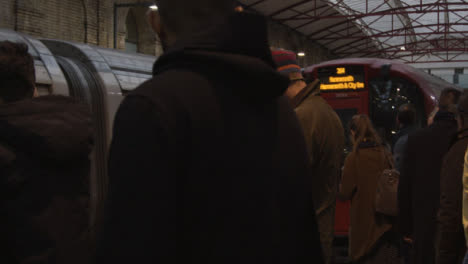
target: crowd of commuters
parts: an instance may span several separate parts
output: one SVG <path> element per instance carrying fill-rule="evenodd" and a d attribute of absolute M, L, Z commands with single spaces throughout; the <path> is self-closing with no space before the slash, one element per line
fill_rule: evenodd
<path fill-rule="evenodd" d="M 418 129 L 416 111 L 411 104 L 399 107 L 397 118 L 398 131 L 392 140 L 390 149 L 374 128 L 368 115 L 357 115 L 352 118 L 346 135 L 339 117 L 320 95 L 319 80 L 305 81 L 293 52 L 269 48 L 266 23 L 263 17 L 235 8 L 234 0 L 159 0 L 159 10 L 148 12 L 148 22 L 161 39 L 165 53 L 154 65 L 153 78 L 125 97 L 115 118 L 112 142 L 109 157 L 109 192 L 99 225 L 90 225 L 89 192 L 90 154 L 93 148 L 92 118 L 88 106 L 64 96 L 36 96 L 34 62 L 25 44 L 0 42 L 0 238 L 1 242 L 0 263 L 26 264 L 142 263 L 333 263 L 334 220 L 336 199 L 351 200 L 349 246 L 351 263 L 407 263 L 422 264 L 463 263 L 467 246 L 464 232 L 468 229 L 468 96 L 453 88 L 442 91 L 437 108 L 428 118 L 428 127 Z M 399 171 L 398 192 L 394 192 L 398 215 L 389 215 L 376 211 L 376 196 L 379 192 L 379 178 L 388 170 Z M 345 135 L 349 136 L 353 149 L 343 162 Z"/>

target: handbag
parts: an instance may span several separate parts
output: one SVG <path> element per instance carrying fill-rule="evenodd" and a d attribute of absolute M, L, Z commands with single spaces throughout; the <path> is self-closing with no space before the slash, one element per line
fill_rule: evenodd
<path fill-rule="evenodd" d="M 389 163 L 390 167 L 389 169 L 385 169 L 381 174 L 377 182 L 377 185 L 375 201 L 375 208 L 376 212 L 389 216 L 398 216 L 398 188 L 400 173 L 396 169 L 392 157 L 388 157 L 390 156 L 384 152 L 385 159 Z"/>

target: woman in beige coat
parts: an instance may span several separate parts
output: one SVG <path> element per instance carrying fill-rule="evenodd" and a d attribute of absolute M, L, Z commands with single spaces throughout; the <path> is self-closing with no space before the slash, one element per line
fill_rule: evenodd
<path fill-rule="evenodd" d="M 390 167 L 389 160 L 391 154 L 384 147 L 380 138 L 366 115 L 355 115 L 350 122 L 350 135 L 353 146 L 353 151 L 347 158 L 344 166 L 341 186 L 339 195 L 342 200 L 351 200 L 351 224 L 349 238 L 350 243 L 349 248 L 349 253 L 353 263 L 401 263 L 398 252 L 398 236 L 392 231 L 392 219 L 375 211 L 375 198 L 378 179 L 384 170 Z"/>

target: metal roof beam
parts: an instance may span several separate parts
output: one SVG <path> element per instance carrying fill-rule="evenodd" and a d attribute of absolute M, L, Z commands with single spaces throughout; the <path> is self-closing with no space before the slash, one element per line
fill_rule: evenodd
<path fill-rule="evenodd" d="M 352 26 L 349 26 L 343 29 L 341 29 L 338 31 L 336 31 L 329 30 L 330 33 L 326 35 L 322 36 L 319 38 L 316 39 L 326 38 L 335 35 L 346 36 L 350 35 L 359 34 L 359 33 L 363 34 L 362 30 L 357 27 L 357 26 L 353 24 Z M 348 34 L 344 35 L 339 32 L 339 31 L 342 31 L 346 32 Z M 359 31 L 354 31 L 350 32 L 351 29 L 355 29 Z M 314 40 L 313 38 L 312 40 Z"/>
<path fill-rule="evenodd" d="M 321 18 L 322 17 L 318 16 L 316 14 L 310 18 L 313 20 L 307 21 L 307 22 L 295 27 L 294 29 L 296 30 L 303 27 L 316 22 L 320 20 Z M 341 0 L 335 4 L 331 4 L 327 9 L 322 12 L 322 14 L 323 14 L 331 10 L 335 9 L 335 7 L 339 5 L 344 0 Z M 340 13 L 334 10 L 333 15 L 340 15 Z M 285 20 L 280 20 L 280 22 L 283 21 Z M 326 0 L 321 0 L 324 1 Z M 293 19 L 288 19 L 291 20 Z M 302 19 L 305 20 L 307 19 Z M 318 0 L 314 0 L 316 1 Z M 286 20 L 288 20 L 287 18 Z"/>
<path fill-rule="evenodd" d="M 370 39 L 360 39 L 362 40 L 354 41 L 347 42 L 339 46 L 332 49 L 331 51 L 335 53 L 336 51 L 341 49 L 345 47 L 347 47 L 346 51 L 347 50 L 353 49 L 358 47 L 361 46 L 361 42 L 366 41 L 366 46 L 369 42 L 372 43 Z M 351 43 L 355 42 L 354 43 L 354 44 Z"/>
<path fill-rule="evenodd" d="M 247 8 L 251 8 L 268 0 L 259 0 L 251 4 L 246 6 Z"/>
<path fill-rule="evenodd" d="M 303 12 L 298 12 L 297 10 L 293 10 L 293 12 L 297 12 L 299 13 L 295 15 L 290 17 L 292 20 L 292 18 L 296 18 L 302 15 L 307 15 L 308 17 L 312 17 L 307 13 L 314 12 L 315 12 L 323 8 L 329 7 L 327 6 L 329 5 L 324 5 L 326 6 L 315 7 L 312 9 L 307 10 Z"/>
<path fill-rule="evenodd" d="M 340 26 L 349 22 L 353 21 L 357 17 L 345 17 L 349 19 L 348 20 L 339 22 L 314 32 L 308 35 L 309 39 L 310 38 L 335 27 Z M 425 14 L 430 9 L 435 7 L 437 7 L 429 4 L 422 4 L 420 7 L 420 11 L 423 12 L 421 16 Z M 406 6 L 402 7 L 394 8 L 394 10 L 397 9 L 399 10 L 404 9 L 409 9 L 417 7 L 415 6 Z M 384 15 L 396 15 L 394 14 L 385 14 L 385 10 L 384 12 L 379 12 L 382 14 L 378 14 L 379 16 Z M 324 16 L 320 18 L 322 19 L 333 18 L 329 16 L 327 17 Z M 416 21 L 410 19 L 412 23 Z M 426 7 L 425 11 L 421 8 Z M 461 17 L 462 19 L 466 19 L 467 18 Z"/>
<path fill-rule="evenodd" d="M 410 37 L 411 41 L 415 41 L 417 40 L 415 34 L 414 28 L 412 28 L 413 24 L 411 19 L 408 14 L 402 14 L 397 16 L 400 20 L 400 22 L 406 27 L 410 28 L 409 30 L 411 34 L 410 33 Z M 394 0 L 394 3 L 395 7 L 403 7 L 401 0 Z M 393 14 L 392 16 L 392 24 L 393 22 Z M 394 7 L 392 6 L 388 5 L 391 7 Z M 393 23 L 392 26 L 393 28 Z M 422 5 L 422 2 L 421 3 Z"/>
<path fill-rule="evenodd" d="M 396 51 L 400 53 L 405 53 L 413 51 L 421 50 L 432 51 L 461 51 L 468 52 L 468 48 L 466 46 L 462 48 L 457 47 L 452 45 L 448 45 L 444 47 L 435 47 L 433 38 L 428 40 L 420 41 L 416 41 L 412 43 L 408 43 L 408 45 L 413 44 L 428 44 L 424 47 L 409 48 L 402 50 L 400 45 L 395 45 L 389 46 L 382 50 L 370 51 L 365 51 L 367 50 L 349 52 L 345 50 L 341 51 L 335 51 L 337 55 L 363 54 L 365 56 L 371 55 L 377 53 L 395 52 Z M 468 40 L 464 39 L 455 38 L 447 39 L 449 43 L 462 41 L 466 44 Z M 446 39 L 439 39 L 440 41 L 444 41 Z"/>
<path fill-rule="evenodd" d="M 366 17 L 387 15 L 396 14 L 394 15 L 413 14 L 418 14 L 437 13 L 437 10 L 406 10 L 409 9 L 414 9 L 416 6 L 403 6 L 405 7 L 392 8 L 387 10 L 370 13 L 360 14 L 354 14 L 335 16 L 331 16 L 327 15 L 323 16 L 312 16 L 311 19 L 334 19 L 338 18 L 353 19 L 358 19 Z M 424 6 L 429 7 L 448 6 L 452 5 L 463 6 L 468 6 L 465 2 L 464 4 L 458 3 L 447 3 L 445 4 L 424 4 Z M 468 11 L 468 7 L 464 8 L 451 9 L 450 12 Z M 297 20 L 306 20 L 303 18 L 296 18 L 292 19 L 281 19 L 278 21 Z"/>
<path fill-rule="evenodd" d="M 420 32 L 412 34 L 404 33 L 400 33 L 407 30 L 408 28 L 395 29 L 378 33 L 373 35 L 359 36 L 353 35 L 353 34 L 337 36 L 338 37 L 322 37 L 313 39 L 311 40 L 318 41 L 322 41 L 329 40 L 333 41 L 345 39 L 356 39 L 371 38 L 394 37 L 399 37 L 397 36 L 403 37 L 411 35 L 418 36 L 424 35 L 439 34 L 446 34 L 444 33 L 453 34 L 458 34 L 467 33 L 467 31 L 457 31 L 455 30 L 446 32 L 444 31 L 436 31 L 430 28 L 438 26 L 438 24 L 429 24 L 431 25 L 420 26 L 416 26 L 413 28 L 427 28 L 431 30 L 431 32 Z M 459 25 L 468 26 L 468 23 L 459 23 L 457 24 L 448 24 L 452 26 L 455 25 Z"/>
<path fill-rule="evenodd" d="M 275 12 L 267 16 L 273 17 L 284 12 L 288 10 L 304 4 L 313 1 L 318 1 L 316 0 L 304 0 L 297 3 L 290 5 Z"/>

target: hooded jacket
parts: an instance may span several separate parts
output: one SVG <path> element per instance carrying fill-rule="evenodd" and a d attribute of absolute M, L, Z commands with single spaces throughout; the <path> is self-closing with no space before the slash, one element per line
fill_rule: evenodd
<path fill-rule="evenodd" d="M 88 157 L 92 146 L 92 131 L 90 115 L 87 106 L 75 103 L 72 99 L 58 96 L 48 96 L 0 105 L 0 161 L 1 225 L 3 245 L 7 245 L 0 257 L 0 263 L 82 263 L 89 247 L 85 238 L 89 228 L 88 202 L 89 198 L 88 185 L 90 162 Z"/>
<path fill-rule="evenodd" d="M 323 263 L 313 207 L 311 178 L 307 173 L 307 153 L 302 133 L 294 112 L 285 97 L 281 96 L 288 86 L 288 80 L 275 72 L 266 37 L 266 28 L 264 19 L 248 14 L 237 14 L 215 29 L 180 41 L 155 63 L 154 78 L 143 84 L 123 101 L 116 117 L 109 163 L 110 192 L 102 234 L 98 246 L 98 263 Z"/>

